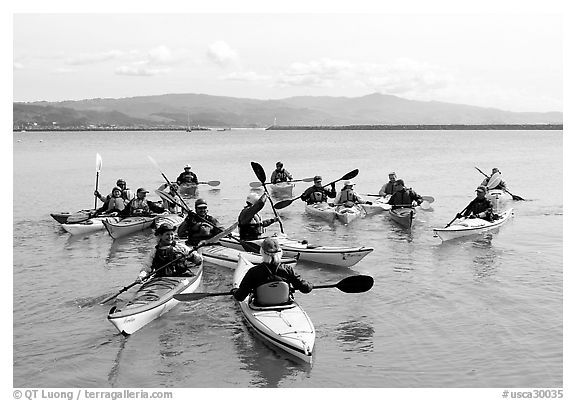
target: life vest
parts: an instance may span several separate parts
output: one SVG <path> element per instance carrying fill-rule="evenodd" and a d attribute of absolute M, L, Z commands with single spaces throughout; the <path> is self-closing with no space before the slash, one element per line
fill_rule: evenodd
<path fill-rule="evenodd" d="M 290 301 L 290 287 L 288 283 L 282 279 L 282 277 L 272 273 L 268 265 L 264 264 L 269 273 L 266 283 L 262 284 L 255 289 L 255 301 L 257 305 L 264 306 L 281 305 Z"/>
<path fill-rule="evenodd" d="M 121 191 L 121 197 L 126 201 L 130 201 L 132 196 L 131 190 L 128 188 L 127 188 Z"/>
<path fill-rule="evenodd" d="M 160 248 L 157 244 L 156 247 L 156 252 L 153 259 L 151 267 L 153 271 L 184 255 L 174 249 L 174 242 L 172 245 Z M 185 274 L 188 269 L 188 265 L 185 259 L 183 258 L 158 272 L 156 276 L 159 277 L 181 276 Z"/>
<path fill-rule="evenodd" d="M 357 197 L 353 190 L 351 189 L 343 189 L 340 193 L 340 203 L 344 204 L 349 207 L 350 204 L 350 206 L 354 204 L 357 198 Z"/>
<path fill-rule="evenodd" d="M 124 199 L 111 197 L 108 202 L 108 205 L 107 212 L 110 212 L 114 210 L 120 211 L 124 210 L 125 206 L 125 202 Z"/>
<path fill-rule="evenodd" d="M 264 231 L 261 220 L 260 216 L 257 214 L 255 214 L 248 224 L 239 224 L 238 226 L 240 237 L 243 239 L 255 239 L 259 238 Z"/>
<path fill-rule="evenodd" d="M 410 194 L 406 189 L 395 192 L 394 195 L 393 193 L 391 200 L 392 200 L 391 204 L 392 206 L 399 205 L 403 205 L 398 207 L 408 207 L 404 205 L 412 205 L 411 204 L 412 200 L 410 196 Z"/>
<path fill-rule="evenodd" d="M 324 192 L 322 191 L 315 191 L 311 193 L 309 199 L 314 203 L 324 202 L 327 201 L 327 198 Z"/>
<path fill-rule="evenodd" d="M 146 199 L 142 199 L 136 198 L 130 202 L 131 212 L 133 214 L 149 214 L 150 212 L 150 208 Z"/>
<path fill-rule="evenodd" d="M 287 173 L 283 168 L 282 170 L 278 171 L 279 170 L 274 170 L 272 180 L 271 178 L 272 183 L 285 182 L 287 182 L 289 179 L 290 178 Z"/>

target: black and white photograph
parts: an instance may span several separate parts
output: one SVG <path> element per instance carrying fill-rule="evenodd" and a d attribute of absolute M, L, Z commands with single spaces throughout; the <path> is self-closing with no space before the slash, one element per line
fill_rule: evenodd
<path fill-rule="evenodd" d="M 11 375 L 7 377 L 10 399 L 189 398 L 196 396 L 241 396 L 230 389 L 314 389 L 313 393 L 264 393 L 269 397 L 364 397 L 402 399 L 454 399 L 571 398 L 565 389 L 569 314 L 564 298 L 569 295 L 564 248 L 564 196 L 573 191 L 564 165 L 572 159 L 564 131 L 566 18 L 561 2 L 550 8 L 528 2 L 491 2 L 470 10 L 455 2 L 386 5 L 333 3 L 272 5 L 265 2 L 206 4 L 188 3 L 106 2 L 100 7 L 58 2 L 12 5 L 10 20 L 11 70 L 12 140 L 5 145 L 6 207 L 12 206 L 11 312 Z"/>

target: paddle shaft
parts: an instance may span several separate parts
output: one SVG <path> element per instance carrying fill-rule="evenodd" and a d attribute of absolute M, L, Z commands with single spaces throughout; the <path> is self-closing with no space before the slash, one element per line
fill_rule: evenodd
<path fill-rule="evenodd" d="M 261 186 L 264 184 L 276 184 L 278 183 L 266 182 L 265 183 L 259 182 L 250 182 L 249 186 L 253 188 L 256 188 Z M 302 179 L 298 179 L 289 181 L 285 181 L 288 183 L 299 182 L 311 182 L 313 181 L 313 177 L 309 177 Z"/>
<path fill-rule="evenodd" d="M 463 210 L 454 217 L 445 227 L 446 228 L 448 228 L 458 217 L 458 215 L 462 215 L 466 210 L 468 207 L 467 205 Z"/>
<path fill-rule="evenodd" d="M 95 192 L 98 191 L 99 181 L 99 171 L 97 171 L 96 174 L 95 191 Z M 97 209 L 97 205 L 98 197 L 99 196 L 95 195 L 94 208 L 95 209 Z"/>
<path fill-rule="evenodd" d="M 257 177 L 263 185 L 264 190 L 271 205 L 274 214 L 277 219 L 282 233 L 284 233 L 283 225 L 281 220 L 275 208 L 269 193 L 267 189 L 265 181 L 266 181 L 266 175 L 262 167 L 259 163 L 255 162 L 251 162 L 251 165 Z"/>

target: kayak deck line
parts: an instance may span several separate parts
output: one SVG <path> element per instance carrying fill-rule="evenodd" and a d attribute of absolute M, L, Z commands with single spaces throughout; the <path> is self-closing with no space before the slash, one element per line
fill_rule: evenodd
<path fill-rule="evenodd" d="M 297 352 L 305 356 L 310 357 L 312 356 L 312 352 L 310 351 L 308 346 L 305 341 L 301 339 L 296 339 L 304 345 L 306 349 L 302 349 L 291 344 L 286 342 L 280 341 L 280 339 L 276 338 L 261 330 L 254 325 L 246 319 L 249 323 L 251 328 L 252 328 L 259 334 L 265 337 L 273 343 L 278 344 L 281 348 L 285 347 Z M 314 333 L 312 332 L 303 332 L 294 332 L 294 334 L 301 333 Z M 278 334 L 281 336 L 283 334 Z"/>

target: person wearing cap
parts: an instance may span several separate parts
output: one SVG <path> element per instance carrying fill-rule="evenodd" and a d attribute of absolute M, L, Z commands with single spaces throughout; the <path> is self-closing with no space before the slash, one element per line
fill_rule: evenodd
<path fill-rule="evenodd" d="M 272 172 L 270 180 L 272 184 L 276 184 L 280 182 L 285 182 L 292 181 L 292 176 L 287 170 L 283 168 L 283 164 L 280 160 L 276 164 L 276 169 Z"/>
<path fill-rule="evenodd" d="M 501 179 L 501 173 L 499 169 L 495 167 L 494 167 L 490 176 L 485 178 L 480 185 L 483 186 L 487 187 L 488 184 L 491 179 L 496 176 L 500 177 L 500 180 L 498 184 L 492 188 L 487 188 L 490 189 L 499 189 L 504 190 L 506 189 L 506 185 L 504 181 L 504 180 Z"/>
<path fill-rule="evenodd" d="M 485 186 L 479 185 L 476 190 L 476 198 L 471 201 L 466 208 L 462 213 L 458 213 L 456 217 L 459 218 L 465 217 L 472 218 L 480 218 L 488 221 L 492 221 L 499 216 L 493 214 L 493 206 L 491 200 L 485 197 L 488 191 Z"/>
<path fill-rule="evenodd" d="M 187 217 L 178 228 L 177 235 L 182 239 L 187 238 L 186 243 L 188 245 L 196 246 L 202 241 L 213 237 L 225 229 L 216 218 L 208 214 L 208 206 L 205 200 L 200 198 L 195 201 L 195 213 L 188 213 Z"/>
<path fill-rule="evenodd" d="M 311 292 L 314 285 L 303 279 L 289 266 L 281 263 L 282 251 L 278 243 L 274 238 L 268 237 L 261 243 L 260 253 L 264 261 L 250 268 L 243 278 L 237 289 L 230 290 L 236 300 L 243 301 L 249 294 L 253 294 L 254 298 L 254 304 L 262 306 L 280 305 L 291 302 L 292 298 L 292 293 L 296 290 L 306 293 Z"/>
<path fill-rule="evenodd" d="M 269 219 L 263 219 L 259 216 L 258 212 L 262 210 L 265 204 L 267 197 L 266 193 L 260 196 L 254 193 L 250 193 L 247 197 L 245 206 L 240 213 L 238 217 L 238 227 L 240 239 L 245 240 L 259 239 L 264 232 L 264 228 L 276 222 L 280 220 L 276 217 Z"/>
<path fill-rule="evenodd" d="M 379 196 L 385 197 L 388 195 L 392 195 L 394 191 L 394 181 L 395 183 L 397 177 L 395 172 L 391 172 L 388 174 L 389 178 L 389 182 L 382 186 L 382 187 L 379 192 Z"/>
<path fill-rule="evenodd" d="M 132 194 L 130 189 L 126 187 L 126 182 L 123 178 L 119 178 L 116 183 L 116 187 L 120 188 L 121 194 L 121 198 L 125 200 L 125 204 L 129 202 L 132 198 Z M 104 203 L 106 204 L 112 196 L 112 194 L 110 194 L 105 197 L 101 194 L 100 194 L 98 190 L 94 190 L 94 195 Z"/>
<path fill-rule="evenodd" d="M 154 202 L 150 201 L 146 199 L 146 194 L 150 192 L 143 188 L 138 188 L 137 192 L 136 197 L 129 202 L 126 207 L 121 213 L 121 217 L 136 216 L 151 216 L 153 212 L 158 214 L 165 212 L 165 209 Z"/>
<path fill-rule="evenodd" d="M 178 185 L 182 185 L 182 183 L 193 184 L 198 184 L 198 180 L 196 174 L 191 171 L 191 166 L 192 165 L 188 164 L 184 166 L 184 171 L 177 177 L 176 182 Z"/>
<path fill-rule="evenodd" d="M 308 204 L 312 204 L 316 203 L 327 202 L 328 198 L 336 198 L 335 182 L 331 184 L 331 189 L 327 190 L 322 184 L 322 177 L 318 175 L 314 177 L 314 184 L 306 190 L 299 198 L 304 201 Z"/>
<path fill-rule="evenodd" d="M 97 216 L 103 213 L 110 214 L 116 213 L 116 214 L 120 213 L 124 210 L 126 206 L 126 202 L 121 196 L 122 190 L 118 187 L 114 187 L 110 195 L 106 199 L 104 203 L 100 208 L 96 209 L 92 216 L 92 217 Z"/>
<path fill-rule="evenodd" d="M 176 214 L 182 214 L 182 208 L 176 202 L 172 202 L 166 199 L 162 198 L 162 207 L 171 213 Z M 157 191 L 164 191 L 168 188 L 169 189 L 168 193 L 172 198 L 176 199 L 178 195 L 177 193 L 178 189 L 178 185 L 173 181 L 169 186 L 167 183 L 161 184 Z"/>
<path fill-rule="evenodd" d="M 387 202 L 388 204 L 392 205 L 392 209 L 395 209 L 405 207 L 414 207 L 421 204 L 423 200 L 415 191 L 410 188 L 406 188 L 403 179 L 398 179 L 394 181 L 393 194 Z"/>
<path fill-rule="evenodd" d="M 351 207 L 355 204 L 367 204 L 371 205 L 373 203 L 369 201 L 365 201 L 354 191 L 353 186 L 356 184 L 349 180 L 344 181 L 342 190 L 338 193 L 335 199 L 334 203 L 339 205 L 343 205 L 347 207 Z"/>
<path fill-rule="evenodd" d="M 138 276 L 138 281 L 144 281 L 150 274 L 155 273 L 155 277 L 185 277 L 194 276 L 194 268 L 197 268 L 202 262 L 202 257 L 195 251 L 182 244 L 175 242 L 175 232 L 176 228 L 170 223 L 163 223 L 156 229 L 155 234 L 158 238 L 158 243 L 149 255 L 142 268 Z M 174 262 L 165 267 L 169 262 Z"/>

